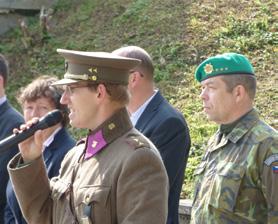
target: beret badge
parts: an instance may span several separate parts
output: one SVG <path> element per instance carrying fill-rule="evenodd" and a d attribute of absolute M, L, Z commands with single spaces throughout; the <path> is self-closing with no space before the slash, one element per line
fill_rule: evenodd
<path fill-rule="evenodd" d="M 212 73 L 214 69 L 212 65 L 211 64 L 207 64 L 204 66 L 204 70 L 206 74 L 211 74 Z"/>

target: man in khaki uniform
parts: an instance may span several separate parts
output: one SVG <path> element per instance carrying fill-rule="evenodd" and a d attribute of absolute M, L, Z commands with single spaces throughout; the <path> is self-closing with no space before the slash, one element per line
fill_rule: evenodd
<path fill-rule="evenodd" d="M 128 80 L 128 71 L 137 65 L 141 61 L 133 59 L 116 56 L 110 53 L 98 52 L 83 52 L 58 49 L 58 53 L 66 59 L 66 72 L 63 79 L 54 84 L 59 85 L 64 85 L 65 90 L 60 103 L 67 104 L 70 110 L 69 116 L 71 125 L 78 128 L 84 128 L 89 130 L 87 137 L 80 141 L 65 157 L 62 163 L 59 176 L 49 181 L 46 173 L 41 154 L 42 143 L 41 138 L 41 131 L 37 131 L 34 136 L 19 144 L 21 154 L 12 159 L 8 167 L 12 182 L 25 218 L 31 224 L 49 223 L 60 224 L 78 223 L 111 224 L 138 223 L 147 224 L 162 224 L 166 222 L 168 189 L 167 175 L 158 151 L 149 140 L 141 134 L 132 126 L 125 106 L 128 102 L 127 84 Z M 32 125 L 33 121 L 22 127 L 23 130 Z"/>
<path fill-rule="evenodd" d="M 254 70 L 248 59 L 244 55 L 233 53 L 228 53 L 209 58 L 199 65 L 195 74 L 196 79 L 200 82 L 202 87 L 201 98 L 203 102 L 204 111 L 207 115 L 208 119 L 213 121 L 220 125 L 218 131 L 210 140 L 204 156 L 199 166 L 195 171 L 196 177 L 196 186 L 191 218 L 191 224 L 248 224 L 252 223 L 263 224 L 274 224 L 278 223 L 278 135 L 277 131 L 259 119 L 257 111 L 253 108 L 253 104 L 256 88 L 256 79 L 254 74 Z"/>

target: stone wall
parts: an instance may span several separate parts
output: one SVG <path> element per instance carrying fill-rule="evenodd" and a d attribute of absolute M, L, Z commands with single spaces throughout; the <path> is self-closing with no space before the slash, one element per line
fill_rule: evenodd
<path fill-rule="evenodd" d="M 189 224 L 191 211 L 192 205 L 192 200 L 186 199 L 182 199 L 180 200 L 179 211 L 179 218 L 180 224 Z"/>
<path fill-rule="evenodd" d="M 42 6 L 46 7 L 46 8 L 57 2 L 57 0 L 0 0 L 0 9 L 13 9 L 32 10 L 40 10 Z"/>
<path fill-rule="evenodd" d="M 0 11 L 0 25 L 1 23 L 0 30 L 0 35 L 5 33 L 6 32 L 10 29 L 13 28 L 18 25 L 18 23 L 19 15 L 6 12 L 8 11 Z"/>
<path fill-rule="evenodd" d="M 29 10 L 33 12 L 39 12 L 39 10 L 43 7 L 48 8 L 50 7 L 58 1 L 56 0 L 0 0 L 0 35 L 5 33 L 6 32 L 10 29 L 15 27 L 19 25 L 19 20 L 25 19 L 25 18 L 24 14 L 20 14 L 20 12 Z"/>

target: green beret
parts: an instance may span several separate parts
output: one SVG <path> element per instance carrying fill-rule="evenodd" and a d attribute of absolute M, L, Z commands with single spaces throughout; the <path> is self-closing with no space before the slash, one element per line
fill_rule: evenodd
<path fill-rule="evenodd" d="M 200 64 L 197 68 L 195 73 L 195 77 L 197 81 L 202 82 L 202 81 L 211 77 L 222 75 L 229 75 L 240 74 L 255 75 L 253 67 L 249 61 L 246 57 L 240 54 L 234 53 L 225 53 L 223 54 L 214 56 L 207 59 Z"/>
<path fill-rule="evenodd" d="M 129 72 L 132 68 L 136 67 L 141 61 L 137 59 L 130 58 L 118 56 L 114 54 L 106 52 L 93 52 L 77 51 L 61 49 L 57 49 L 57 52 L 65 58 L 65 70 L 64 79 L 58 81 L 52 84 L 55 85 L 64 85 L 71 84 L 79 82 L 101 83 L 102 82 L 114 84 L 128 84 L 128 80 Z"/>

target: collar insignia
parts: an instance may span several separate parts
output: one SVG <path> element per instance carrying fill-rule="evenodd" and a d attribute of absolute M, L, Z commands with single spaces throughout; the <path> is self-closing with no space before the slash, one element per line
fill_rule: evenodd
<path fill-rule="evenodd" d="M 96 147 L 98 143 L 98 142 L 93 140 L 92 145 L 90 145 L 94 148 L 96 148 Z"/>
<path fill-rule="evenodd" d="M 116 127 L 114 123 L 110 123 L 108 126 L 109 130 L 112 130 Z"/>
<path fill-rule="evenodd" d="M 87 146 L 85 155 L 85 159 L 89 159 L 90 158 L 103 149 L 107 144 L 107 143 L 103 135 L 102 130 L 100 130 L 95 133 L 87 137 Z"/>

